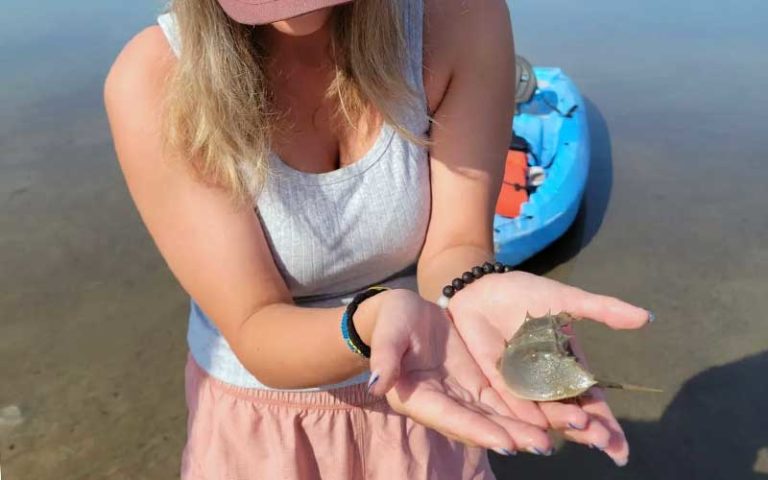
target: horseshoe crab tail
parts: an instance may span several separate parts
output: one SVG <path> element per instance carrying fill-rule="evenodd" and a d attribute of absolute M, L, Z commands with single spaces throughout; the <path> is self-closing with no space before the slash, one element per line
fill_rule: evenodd
<path fill-rule="evenodd" d="M 624 384 L 601 379 L 596 379 L 597 383 L 596 386 L 603 388 L 618 389 L 629 391 L 652 393 L 663 393 L 663 390 L 655 388 L 636 385 L 630 384 Z"/>

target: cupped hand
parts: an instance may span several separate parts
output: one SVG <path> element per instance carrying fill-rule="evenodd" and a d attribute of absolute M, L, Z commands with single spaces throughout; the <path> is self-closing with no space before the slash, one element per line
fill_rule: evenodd
<path fill-rule="evenodd" d="M 371 340 L 371 394 L 385 395 L 389 405 L 396 411 L 450 438 L 469 445 L 488 448 L 502 454 L 523 450 L 542 453 L 551 451 L 551 442 L 544 429 L 516 419 L 510 413 L 505 403 L 491 386 L 478 365 L 469 353 L 446 312 L 436 305 L 407 290 L 390 291 L 380 307 Z"/>
<path fill-rule="evenodd" d="M 644 326 L 649 320 L 649 312 L 614 298 L 590 293 L 546 278 L 521 272 L 514 271 L 500 274 L 489 274 L 464 287 L 451 298 L 447 308 L 457 329 L 467 348 L 493 387 L 516 417 L 540 427 L 561 430 L 567 439 L 601 449 L 619 465 L 627 464 L 629 448 L 623 431 L 604 399 L 602 391 L 596 387 L 577 402 L 532 402 L 518 398 L 511 394 L 497 368 L 497 363 L 505 346 L 504 341 L 510 338 L 519 329 L 528 313 L 534 317 L 549 313 L 567 312 L 575 316 L 600 322 L 616 329 L 632 329 Z M 586 362 L 577 344 L 572 340 L 574 351 L 581 361 Z"/>

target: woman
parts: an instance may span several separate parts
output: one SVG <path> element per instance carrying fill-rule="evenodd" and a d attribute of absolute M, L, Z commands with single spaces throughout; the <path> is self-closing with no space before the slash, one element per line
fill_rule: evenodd
<path fill-rule="evenodd" d="M 182 478 L 493 478 L 484 450 L 551 454 L 546 428 L 560 429 L 570 439 L 602 448 L 621 466 L 629 455 L 622 431 L 598 391 L 586 405 L 522 402 L 506 392 L 493 364 L 526 311 L 566 310 L 626 329 L 646 324 L 649 313 L 614 299 L 597 296 L 541 278 L 514 272 L 485 275 L 453 295 L 445 310 L 434 303 L 452 278 L 493 258 L 491 224 L 513 117 L 513 44 L 507 8 L 503 0 L 173 0 L 169 12 L 130 41 L 115 62 L 105 83 L 105 101 L 119 161 L 135 204 L 166 262 L 191 299 L 186 376 L 189 433 L 182 463 Z M 377 283 L 390 290 L 368 290 Z"/>

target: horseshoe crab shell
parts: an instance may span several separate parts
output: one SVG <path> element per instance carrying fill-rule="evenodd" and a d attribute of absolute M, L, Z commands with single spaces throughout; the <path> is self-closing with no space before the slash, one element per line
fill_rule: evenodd
<path fill-rule="evenodd" d="M 595 378 L 576 358 L 570 346 L 569 337 L 562 328 L 577 319 L 568 313 L 562 312 L 556 315 L 548 314 L 541 317 L 526 316 L 524 323 L 511 339 L 506 342 L 506 347 L 498 363 L 498 367 L 511 393 L 520 398 L 536 401 L 555 401 L 579 396 L 595 385 L 603 387 L 643 391 L 660 391 L 653 389 L 632 385 L 601 381 Z"/>

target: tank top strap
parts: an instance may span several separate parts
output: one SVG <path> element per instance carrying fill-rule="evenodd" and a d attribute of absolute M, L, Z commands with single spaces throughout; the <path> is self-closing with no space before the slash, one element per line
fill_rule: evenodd
<path fill-rule="evenodd" d="M 427 102 L 423 79 L 423 46 L 424 0 L 399 0 L 402 6 L 404 32 L 406 43 L 406 57 L 408 60 L 407 68 L 408 80 L 420 99 L 425 113 L 427 110 Z"/>
<path fill-rule="evenodd" d="M 165 36 L 174 53 L 177 57 L 180 55 L 181 47 L 181 40 L 177 24 L 176 25 L 175 17 L 172 12 L 167 12 L 157 16 L 157 22 Z"/>

